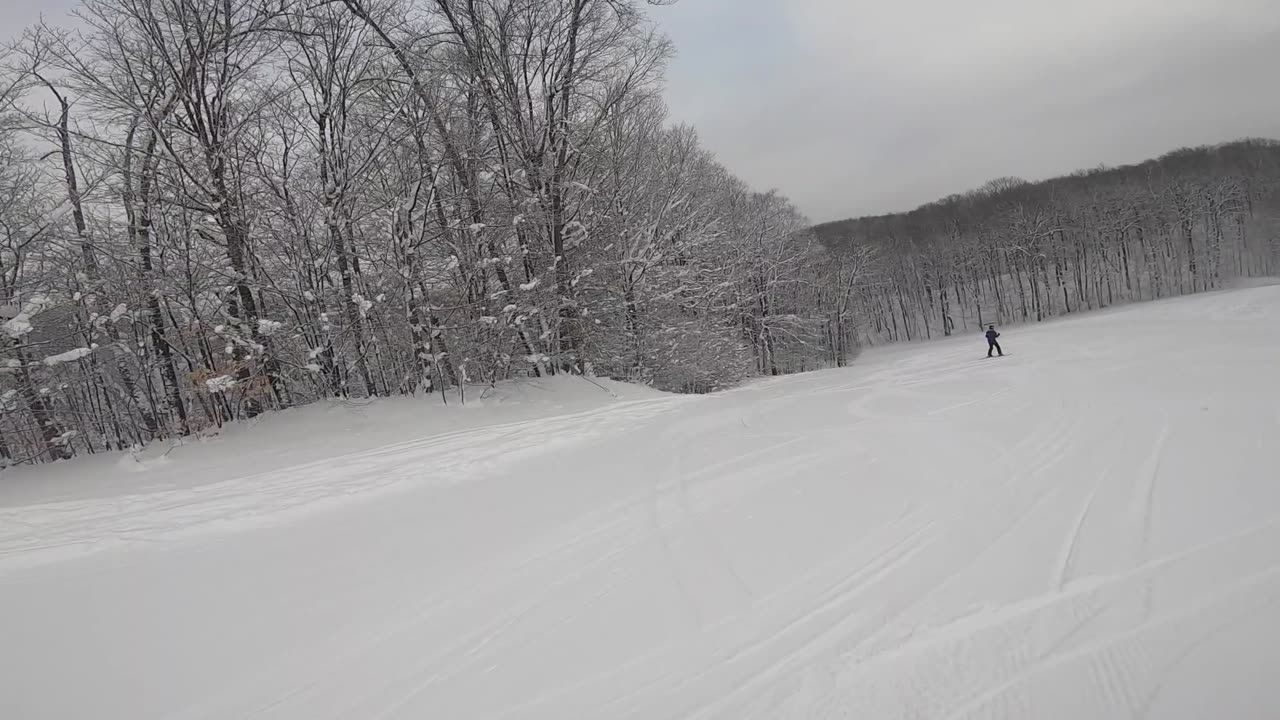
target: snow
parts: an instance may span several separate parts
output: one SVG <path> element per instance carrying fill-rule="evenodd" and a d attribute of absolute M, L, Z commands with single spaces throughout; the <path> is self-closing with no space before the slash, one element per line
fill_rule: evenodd
<path fill-rule="evenodd" d="M 6 321 L 3 325 L 4 332 L 12 338 L 19 339 L 32 332 L 33 328 L 31 321 L 38 314 L 54 306 L 55 302 L 46 296 L 42 295 L 34 295 L 24 303 L 20 312 L 14 317 Z"/>
<path fill-rule="evenodd" d="M 24 314 L 18 316 L 5 322 L 3 326 L 6 333 L 13 338 L 20 338 L 28 334 L 32 331 L 33 327 L 30 322 L 29 317 Z"/>
<path fill-rule="evenodd" d="M 280 333 L 284 328 L 284 323 L 278 321 L 267 319 L 258 319 L 258 327 L 261 334 L 269 337 Z"/>
<path fill-rule="evenodd" d="M 205 385 L 208 392 L 216 394 L 225 392 L 235 387 L 236 383 L 235 379 L 229 375 L 221 375 L 205 381 Z M 233 349 L 230 345 L 226 349 L 228 354 L 233 353 Z"/>
<path fill-rule="evenodd" d="M 675 397 L 611 382 L 561 378 L 499 388 L 462 406 L 424 399 L 306 408 L 269 417 L 206 442 L 5 472 L 0 492 L 0 709 L 20 718 L 713 718 L 1255 718 L 1280 704 L 1280 506 L 1280 377 L 1280 288 L 1264 287 L 1147 304 L 1033 326 L 1001 328 L 1007 357 L 987 360 L 980 331 L 933 343 L 871 351 L 850 369 L 763 381 L 710 397 Z"/>
<path fill-rule="evenodd" d="M 88 347 L 80 347 L 44 358 L 42 362 L 47 366 L 51 367 L 71 362 L 77 361 L 92 354 L 93 349 Z"/>

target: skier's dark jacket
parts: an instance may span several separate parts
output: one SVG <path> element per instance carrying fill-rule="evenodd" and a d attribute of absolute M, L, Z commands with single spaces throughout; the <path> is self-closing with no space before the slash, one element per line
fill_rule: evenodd
<path fill-rule="evenodd" d="M 989 329 L 985 334 L 986 337 L 989 343 L 993 343 L 999 336 L 999 333 L 993 329 Z"/>

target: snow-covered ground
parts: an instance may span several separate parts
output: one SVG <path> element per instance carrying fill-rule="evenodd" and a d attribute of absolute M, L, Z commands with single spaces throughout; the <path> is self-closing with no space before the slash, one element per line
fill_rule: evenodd
<path fill-rule="evenodd" d="M 158 457 L 98 459 L 0 474 L 0 718 L 180 719 L 759 718 L 1265 718 L 1280 709 L 1280 372 L 1280 288 L 1266 287 L 1167 301 L 1006 331 L 1004 359 L 987 360 L 979 335 L 869 353 L 855 368 L 762 382 L 717 396 L 682 399 L 604 382 L 619 398 L 578 379 L 505 390 L 483 407 L 444 410 L 426 401 L 307 409 Z"/>

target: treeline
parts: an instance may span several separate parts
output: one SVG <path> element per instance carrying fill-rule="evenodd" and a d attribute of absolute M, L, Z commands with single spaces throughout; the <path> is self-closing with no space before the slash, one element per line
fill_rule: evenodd
<path fill-rule="evenodd" d="M 858 289 L 856 314 L 863 322 L 859 337 L 869 343 L 925 339 L 978 328 L 984 323 L 1026 322 L 1123 303 L 1217 289 L 1233 278 L 1280 275 L 1280 143 L 1268 140 L 1247 140 L 1218 146 L 1180 150 L 1141 165 L 1093 170 L 1034 184 L 1011 178 L 993 181 L 979 190 L 939 201 L 908 213 L 830 223 L 814 229 L 827 247 L 875 250 L 876 274 Z"/>
<path fill-rule="evenodd" d="M 0 458 L 4 464 L 60 459 L 197 433 L 226 422 L 321 399 L 464 391 L 468 386 L 513 378 L 589 372 L 685 392 L 707 392 L 747 377 L 845 364 L 857 347 L 856 301 L 867 252 L 832 253 L 815 243 L 805 220 L 782 196 L 753 192 L 718 164 L 688 127 L 670 127 L 660 97 L 660 79 L 671 49 L 634 0 L 340 0 L 87 0 L 74 30 L 33 27 L 3 58 L 0 86 Z"/>
<path fill-rule="evenodd" d="M 562 373 L 591 373 L 682 392 L 709 392 L 749 377 L 845 365 L 863 344 L 941 336 L 989 322 L 1011 322 L 1220 287 L 1229 277 L 1276 274 L 1280 147 L 1266 140 L 1184 151 L 1141 166 L 1093 172 L 1034 185 L 1009 180 L 905 214 L 810 227 L 785 197 L 751 191 L 702 148 L 693 129 L 669 124 L 660 96 L 662 72 L 672 49 L 634 0 L 267 0 L 86 0 L 74 30 L 32 27 L 0 59 L 0 464 L 55 460 L 205 432 L 224 423 L 323 399 L 425 394 L 454 399 L 475 385 Z"/>

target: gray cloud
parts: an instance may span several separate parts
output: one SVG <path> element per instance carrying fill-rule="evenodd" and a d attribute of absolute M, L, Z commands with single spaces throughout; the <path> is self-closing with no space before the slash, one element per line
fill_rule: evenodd
<path fill-rule="evenodd" d="M 0 41 L 6 41 L 18 37 L 26 27 L 39 22 L 42 16 L 49 23 L 55 25 L 65 25 L 70 21 L 69 14 L 79 4 L 74 0 L 0 0 Z"/>
<path fill-rule="evenodd" d="M 684 0 L 654 13 L 681 51 L 668 73 L 670 102 L 675 119 L 696 123 L 705 141 L 730 168 L 757 187 L 776 187 L 793 198 L 815 221 L 907 209 L 1005 174 L 1039 179 L 1090 166 L 1138 161 L 1184 145 L 1211 143 L 1249 136 L 1280 137 L 1280 96 L 1275 91 L 1274 69 L 1280 66 L 1280 4 L 1272 0 L 975 0 L 901 0 L 884 4 L 850 0 Z"/>
<path fill-rule="evenodd" d="M 696 124 L 705 143 L 736 173 L 759 188 L 779 188 L 817 221 L 907 209 L 1003 175 L 1042 178 L 1094 165 L 1135 162 L 1183 145 L 1211 143 L 1247 136 L 1280 137 L 1280 100 L 1274 73 L 1280 66 L 1280 2 L 1273 0 L 913 0 L 684 0 L 651 10 L 680 52 L 668 72 L 668 97 L 675 119 Z M 0 0 L 0 35 L 12 36 L 44 14 L 52 22 L 63 22 L 75 0 Z"/>

